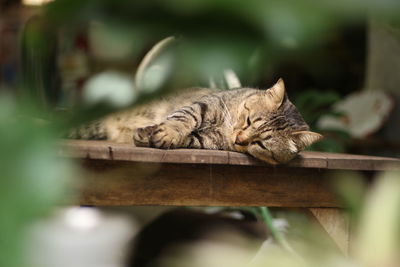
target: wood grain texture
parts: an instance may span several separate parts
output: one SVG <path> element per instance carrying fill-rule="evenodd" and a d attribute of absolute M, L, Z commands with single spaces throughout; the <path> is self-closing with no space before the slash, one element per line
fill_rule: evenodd
<path fill-rule="evenodd" d="M 207 164 L 239 165 L 250 166 L 268 166 L 267 164 L 245 154 L 234 152 L 210 150 L 181 149 L 169 150 L 165 150 L 150 148 L 141 148 L 135 147 L 125 144 L 119 144 L 103 141 L 70 140 L 62 142 L 59 153 L 62 156 L 78 158 L 99 159 L 127 161 L 161 163 Z M 343 154 L 315 152 L 301 152 L 298 157 L 282 167 L 331 169 L 344 170 L 365 170 L 369 171 L 382 170 L 400 170 L 400 159 L 392 158 Z"/>
<path fill-rule="evenodd" d="M 328 189 L 332 178 L 326 176 L 327 172 L 314 169 L 296 168 L 278 168 L 259 166 L 216 165 L 206 164 L 171 164 L 135 163 L 124 161 L 114 161 L 85 159 L 82 163 L 85 169 L 84 182 L 81 190 L 83 194 L 79 204 L 88 205 L 122 206 L 133 205 L 162 205 L 185 206 L 259 206 L 282 207 L 336 207 L 341 206 L 336 202 L 334 194 Z"/>

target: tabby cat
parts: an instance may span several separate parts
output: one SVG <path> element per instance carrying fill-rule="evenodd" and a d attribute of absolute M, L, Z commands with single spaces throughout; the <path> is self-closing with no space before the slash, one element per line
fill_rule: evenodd
<path fill-rule="evenodd" d="M 175 96 L 114 114 L 74 131 L 70 137 L 85 139 L 107 139 L 115 142 L 132 144 L 142 147 L 150 147 L 167 149 L 176 148 L 194 148 L 228 150 L 247 153 L 270 164 L 286 163 L 295 157 L 300 150 L 323 138 L 320 134 L 309 131 L 308 126 L 294 105 L 289 101 L 285 92 L 284 82 L 281 78 L 277 83 L 267 90 L 244 88 L 223 91 L 201 88 L 196 88 L 182 92 Z"/>

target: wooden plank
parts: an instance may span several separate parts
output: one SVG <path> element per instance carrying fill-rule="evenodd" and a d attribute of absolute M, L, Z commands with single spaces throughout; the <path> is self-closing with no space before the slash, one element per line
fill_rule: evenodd
<path fill-rule="evenodd" d="M 322 227 L 328 234 L 343 253 L 347 255 L 349 251 L 350 233 L 350 219 L 348 214 L 344 210 L 335 208 L 310 208 L 309 210 L 310 212 L 320 224 Z"/>
<path fill-rule="evenodd" d="M 170 164 L 134 163 L 125 161 L 93 160 L 83 160 L 85 170 L 83 187 L 81 188 L 82 196 L 80 204 L 85 205 L 115 206 L 138 205 L 208 206 L 259 206 L 282 207 L 338 207 L 339 205 L 329 187 L 332 178 L 326 177 L 327 172 L 316 169 L 294 168 L 275 168 L 267 166 L 246 166 L 199 164 Z"/>
<path fill-rule="evenodd" d="M 140 162 L 167 163 L 202 164 L 220 164 L 233 165 L 256 166 L 267 166 L 269 165 L 245 154 L 234 152 L 210 150 L 181 149 L 169 150 L 165 150 L 150 148 L 141 148 L 135 147 L 125 144 L 119 144 L 103 141 L 68 140 L 62 143 L 60 150 L 60 155 L 77 158 L 103 159 Z M 299 156 L 284 166 L 283 167 L 308 168 L 334 169 L 351 170 L 366 170 L 370 171 L 381 170 L 400 170 L 400 159 L 392 158 L 331 153 L 313 152 L 301 152 Z M 283 166 L 281 165 L 277 169 Z"/>

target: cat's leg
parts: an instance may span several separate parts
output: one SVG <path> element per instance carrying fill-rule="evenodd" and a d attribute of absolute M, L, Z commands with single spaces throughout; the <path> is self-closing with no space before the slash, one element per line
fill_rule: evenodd
<path fill-rule="evenodd" d="M 219 131 L 210 131 L 202 132 L 204 131 L 197 132 L 199 131 L 194 131 L 186 137 L 183 143 L 183 147 L 187 148 L 204 149 L 222 150 L 227 149 L 226 143 L 222 135 Z"/>
<path fill-rule="evenodd" d="M 134 136 L 134 141 L 137 146 L 147 146 L 159 148 L 170 148 L 185 147 L 185 142 L 189 134 L 191 133 L 201 125 L 206 109 L 203 103 L 196 103 L 190 106 L 186 106 L 170 114 L 164 121 L 159 124 L 149 126 L 141 128 L 138 128 Z"/>
<path fill-rule="evenodd" d="M 153 122 L 152 120 L 143 116 L 136 115 L 132 111 L 128 112 L 123 112 L 110 116 L 105 119 L 103 124 L 107 134 L 107 139 L 110 141 L 120 143 L 132 143 L 132 139 L 137 131 L 138 128 L 152 124 Z M 147 146 L 145 145 L 140 145 L 135 142 L 135 145 L 140 146 Z"/>
<path fill-rule="evenodd" d="M 229 150 L 229 147 L 222 133 L 222 132 L 217 129 L 213 128 L 213 129 L 205 131 L 194 131 L 188 135 L 185 139 L 184 143 L 184 147 L 189 148 L 205 149 L 224 150 Z"/>
<path fill-rule="evenodd" d="M 204 138 L 197 133 L 190 133 L 185 139 L 183 143 L 183 147 L 187 148 L 191 148 L 198 149 L 204 148 Z"/>

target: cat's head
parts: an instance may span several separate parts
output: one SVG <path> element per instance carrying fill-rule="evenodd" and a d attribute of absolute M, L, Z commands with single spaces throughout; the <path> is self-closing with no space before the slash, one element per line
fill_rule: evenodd
<path fill-rule="evenodd" d="M 289 101 L 285 92 L 284 82 L 281 78 L 274 86 L 267 90 L 258 92 L 244 99 L 238 111 L 239 115 L 232 138 L 233 146 L 236 151 L 246 152 L 257 158 L 272 164 L 285 163 L 292 159 L 302 150 L 308 146 L 322 139 L 322 135 L 310 131 L 308 126 L 294 105 Z"/>

